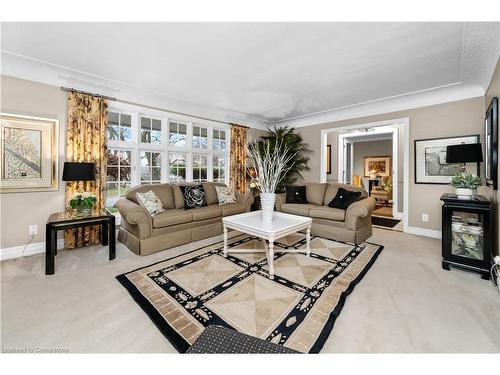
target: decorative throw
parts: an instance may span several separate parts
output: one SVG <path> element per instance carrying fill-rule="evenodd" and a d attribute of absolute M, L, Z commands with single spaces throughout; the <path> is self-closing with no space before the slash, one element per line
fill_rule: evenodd
<path fill-rule="evenodd" d="M 237 203 L 237 202 L 234 191 L 232 188 L 224 186 L 215 186 L 215 187 L 217 194 L 219 205 L 221 205 L 233 203 Z"/>
<path fill-rule="evenodd" d="M 184 201 L 184 205 L 186 210 L 188 209 L 199 208 L 206 205 L 206 198 L 204 190 L 202 185 L 198 185 L 194 186 L 179 186 L 183 194 Z"/>
<path fill-rule="evenodd" d="M 106 143 L 107 121 L 107 102 L 102 98 L 71 92 L 68 96 L 68 106 L 66 140 L 66 160 L 70 162 L 95 162 L 95 181 L 66 182 L 65 190 L 66 210 L 72 210 L 69 202 L 76 192 L 83 191 L 95 194 L 97 200 L 94 206 L 95 211 L 102 211 L 105 207 L 105 200 L 104 191 L 106 184 Z M 69 249 L 101 243 L 101 227 L 97 225 L 65 230 L 65 248 Z"/>
<path fill-rule="evenodd" d="M 285 187 L 286 193 L 286 203 L 299 204 L 307 204 L 308 202 L 306 196 L 306 187 L 304 186 L 296 186 L 288 185 Z"/>
<path fill-rule="evenodd" d="M 345 210 L 353 203 L 360 198 L 362 192 L 358 191 L 350 191 L 343 188 L 339 188 L 336 195 L 328 205 L 329 207 L 334 208 Z"/>
<path fill-rule="evenodd" d="M 151 216 L 154 216 L 165 211 L 161 202 L 158 196 L 151 190 L 146 192 L 136 192 L 136 196 L 140 204 L 148 211 Z"/>

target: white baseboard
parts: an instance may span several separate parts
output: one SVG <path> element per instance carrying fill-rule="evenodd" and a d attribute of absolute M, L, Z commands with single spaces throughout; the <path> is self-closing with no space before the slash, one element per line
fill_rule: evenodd
<path fill-rule="evenodd" d="M 408 226 L 405 231 L 406 233 L 411 234 L 423 236 L 432 238 L 441 239 L 442 237 L 442 232 L 437 230 L 425 229 L 427 228 L 414 227 Z"/>
<path fill-rule="evenodd" d="M 394 214 L 394 218 L 397 219 L 403 220 L 404 218 L 404 213 L 402 212 L 397 212 L 395 216 Z"/>
<path fill-rule="evenodd" d="M 45 242 L 38 242 L 36 243 L 32 243 L 27 246 L 23 255 L 23 250 L 26 245 L 17 246 L 8 248 L 0 249 L 0 261 L 3 261 L 9 259 L 20 257 L 24 255 L 25 256 L 33 255 L 43 253 L 45 252 Z M 61 249 L 64 245 L 64 239 L 57 239 L 57 247 Z"/>

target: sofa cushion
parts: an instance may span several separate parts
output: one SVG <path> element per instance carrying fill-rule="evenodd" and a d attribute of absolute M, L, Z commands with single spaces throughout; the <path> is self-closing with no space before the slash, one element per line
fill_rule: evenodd
<path fill-rule="evenodd" d="M 311 208 L 309 213 L 310 217 L 317 218 L 332 220 L 337 221 L 344 221 L 345 219 L 345 210 L 338 209 L 336 208 L 332 208 L 325 206 L 320 206 L 322 207 L 317 207 Z"/>
<path fill-rule="evenodd" d="M 288 185 L 285 187 L 286 195 L 286 203 L 305 204 L 309 203 L 308 202 L 306 196 L 306 187 L 304 186 L 298 186 Z"/>
<path fill-rule="evenodd" d="M 181 190 L 183 194 L 184 202 L 184 207 L 186 210 L 190 209 L 199 208 L 207 205 L 205 197 L 205 193 L 202 185 L 196 185 L 194 186 L 180 186 Z"/>
<path fill-rule="evenodd" d="M 191 211 L 187 211 L 183 209 L 171 209 L 157 215 L 153 217 L 153 228 L 160 228 L 168 226 L 186 223 L 190 222 L 194 219 Z"/>
<path fill-rule="evenodd" d="M 316 207 L 320 207 L 320 205 L 310 204 L 294 204 L 284 203 L 286 204 L 282 204 L 281 209 L 282 212 L 303 216 L 309 216 L 309 210 Z"/>
<path fill-rule="evenodd" d="M 217 205 L 210 205 L 208 206 L 202 207 L 194 209 L 189 212 L 191 212 L 193 217 L 193 221 L 197 221 L 214 218 L 221 217 L 222 215 L 222 209 Z"/>
<path fill-rule="evenodd" d="M 198 184 L 192 183 L 181 183 L 179 184 L 171 185 L 173 193 L 174 201 L 174 208 L 178 209 L 180 208 L 184 208 L 184 197 L 183 193 L 181 189 L 181 186 L 195 186 Z"/>
<path fill-rule="evenodd" d="M 157 196 L 160 200 L 164 209 L 171 209 L 175 208 L 174 195 L 172 186 L 168 184 L 148 184 L 139 186 L 133 188 L 127 193 L 126 198 L 134 202 L 135 203 L 140 204 L 136 196 L 136 193 L 139 192 L 143 193 L 149 191 L 153 191 Z"/>
<path fill-rule="evenodd" d="M 160 200 L 156 194 L 151 190 L 145 192 L 136 192 L 136 196 L 139 202 L 148 212 L 152 216 L 158 215 L 160 213 L 164 212 L 165 210 Z"/>
<path fill-rule="evenodd" d="M 217 204 L 219 203 L 217 193 L 215 187 L 216 186 L 226 186 L 225 184 L 221 183 L 210 182 L 209 182 L 202 183 L 206 196 L 206 199 L 207 205 Z"/>
<path fill-rule="evenodd" d="M 339 188 L 336 195 L 328 205 L 328 207 L 341 209 L 346 210 L 351 204 L 360 199 L 361 195 L 361 191 L 353 191 L 347 190 L 343 188 Z"/>
<path fill-rule="evenodd" d="M 228 204 L 220 206 L 222 209 L 222 215 L 224 216 L 228 216 L 242 213 L 246 212 L 246 209 L 245 204 L 241 203 L 230 203 L 232 204 Z"/>
<path fill-rule="evenodd" d="M 216 191 L 217 193 L 218 201 L 219 205 L 221 205 L 233 203 L 237 203 L 234 190 L 232 188 L 224 186 L 215 186 Z"/>
<path fill-rule="evenodd" d="M 331 202 L 337 193 L 339 188 L 341 187 L 348 190 L 353 191 L 360 191 L 361 193 L 361 198 L 367 197 L 368 195 L 365 189 L 364 188 L 345 184 L 334 183 L 330 183 L 326 189 L 323 205 L 326 206 Z"/>
<path fill-rule="evenodd" d="M 323 183 L 307 183 L 306 186 L 306 196 L 308 203 L 313 204 L 319 205 L 323 205 L 324 198 L 325 194 L 325 191 L 327 187 L 327 184 Z"/>

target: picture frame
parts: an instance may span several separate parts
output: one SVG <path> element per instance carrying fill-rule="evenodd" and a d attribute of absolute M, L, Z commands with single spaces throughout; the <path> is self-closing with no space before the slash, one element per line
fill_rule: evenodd
<path fill-rule="evenodd" d="M 58 190 L 58 143 L 59 121 L 55 119 L 29 116 L 1 112 L 0 117 L 0 193 L 11 193 L 45 191 L 53 191 Z"/>
<path fill-rule="evenodd" d="M 391 175 L 391 156 L 371 156 L 367 157 L 364 157 L 364 177 L 370 177 L 370 171 L 374 169 L 377 170 L 377 176 L 382 177 L 387 177 Z"/>
<path fill-rule="evenodd" d="M 487 186 L 492 186 L 494 190 L 498 190 L 498 97 L 493 97 L 486 112 L 485 119 L 485 178 Z"/>
<path fill-rule="evenodd" d="M 462 136 L 424 139 L 414 141 L 414 176 L 415 184 L 441 184 L 445 185 L 450 184 L 451 177 L 460 173 L 460 164 L 446 164 L 446 150 L 447 146 L 460 144 L 479 143 L 480 139 L 479 134 Z M 479 163 L 468 163 L 466 171 L 473 174 L 480 175 Z"/>
<path fill-rule="evenodd" d="M 326 174 L 331 174 L 331 145 L 327 145 L 326 148 Z"/>

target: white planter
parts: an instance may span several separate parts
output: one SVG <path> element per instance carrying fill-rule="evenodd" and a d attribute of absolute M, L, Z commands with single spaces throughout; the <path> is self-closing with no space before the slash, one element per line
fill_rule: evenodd
<path fill-rule="evenodd" d="M 471 199 L 473 195 L 477 194 L 476 193 L 476 189 L 458 188 L 456 188 L 455 191 L 457 198 L 462 199 Z"/>
<path fill-rule="evenodd" d="M 261 193 L 262 218 L 263 218 L 264 223 L 271 223 L 272 221 L 273 214 L 276 196 L 276 194 L 274 193 Z"/>

